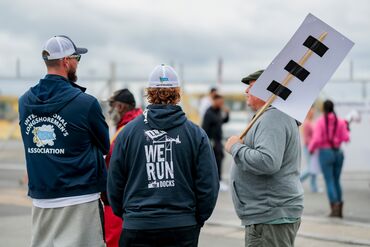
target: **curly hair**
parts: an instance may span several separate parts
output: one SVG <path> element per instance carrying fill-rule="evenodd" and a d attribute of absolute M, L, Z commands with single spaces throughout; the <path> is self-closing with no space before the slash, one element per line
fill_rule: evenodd
<path fill-rule="evenodd" d="M 174 88 L 147 88 L 146 91 L 146 95 L 147 99 L 150 104 L 170 104 L 175 105 L 180 102 L 181 97 L 180 94 L 180 89 L 181 88 L 178 87 Z"/>

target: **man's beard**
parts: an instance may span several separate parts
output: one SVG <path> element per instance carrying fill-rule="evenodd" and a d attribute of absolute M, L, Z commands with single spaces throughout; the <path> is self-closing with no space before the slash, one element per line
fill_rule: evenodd
<path fill-rule="evenodd" d="M 70 71 L 69 69 L 67 76 L 68 76 L 68 80 L 72 82 L 76 82 L 78 78 L 76 74 L 76 70 L 75 69 L 71 69 Z"/>
<path fill-rule="evenodd" d="M 110 117 L 114 124 L 117 125 L 119 124 L 121 120 L 121 116 L 115 107 L 110 114 Z"/>

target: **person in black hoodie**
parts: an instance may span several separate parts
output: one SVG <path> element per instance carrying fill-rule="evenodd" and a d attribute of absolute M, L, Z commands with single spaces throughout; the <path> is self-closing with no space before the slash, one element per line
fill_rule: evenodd
<path fill-rule="evenodd" d="M 213 211 L 218 195 L 219 184 L 216 163 L 214 155 L 205 132 L 186 118 L 185 114 L 178 104 L 180 100 L 180 90 L 177 74 L 170 66 L 161 65 L 156 67 L 150 76 L 147 91 L 147 97 L 150 104 L 141 116 L 127 124 L 117 138 L 110 163 L 108 178 L 108 198 L 114 213 L 124 219 L 124 226 L 120 240 L 120 246 L 156 246 L 160 247 L 173 246 L 197 246 L 200 229 Z"/>
<path fill-rule="evenodd" d="M 77 66 L 82 54 L 88 51 L 84 48 L 77 48 L 71 39 L 66 36 L 54 36 L 45 43 L 42 53 L 47 69 L 47 75 L 36 85 L 28 90 L 19 100 L 19 112 L 21 132 L 24 145 L 29 181 L 28 195 L 32 198 L 33 205 L 32 216 L 32 235 L 31 246 L 105 246 L 101 218 L 100 192 L 105 191 L 106 185 L 106 170 L 103 155 L 109 152 L 109 137 L 108 128 L 98 101 L 93 97 L 85 93 L 86 89 L 75 84 L 77 78 L 76 74 Z"/>

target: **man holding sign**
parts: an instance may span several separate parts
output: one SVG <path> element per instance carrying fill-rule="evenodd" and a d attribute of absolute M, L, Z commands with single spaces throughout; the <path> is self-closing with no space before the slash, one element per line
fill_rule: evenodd
<path fill-rule="evenodd" d="M 225 148 L 233 157 L 235 164 L 232 169 L 231 179 L 232 185 L 232 195 L 235 209 L 246 230 L 245 241 L 245 246 L 294 246 L 295 237 L 298 230 L 303 209 L 303 189 L 299 179 L 301 154 L 299 133 L 297 122 L 292 118 L 273 107 L 269 107 L 253 126 L 245 137 L 243 141 L 237 136 L 230 137 L 226 144 Z M 266 102 L 248 93 L 250 89 L 263 71 L 258 71 L 241 80 L 248 85 L 246 90 L 247 98 L 247 103 L 253 110 L 258 111 Z"/>
<path fill-rule="evenodd" d="M 232 174 L 233 199 L 237 213 L 246 227 L 246 246 L 293 246 L 296 233 L 299 227 L 303 206 L 303 190 L 299 178 L 300 156 L 300 142 L 297 124 L 303 121 L 310 107 L 321 89 L 330 78 L 353 46 L 353 42 L 310 13 L 288 43 L 263 73 L 259 71 L 246 77 L 241 81 L 249 85 L 246 91 L 248 97 L 247 102 L 252 109 L 258 111 L 241 136 L 232 136 L 227 142 L 225 148 L 233 156 L 235 164 Z"/>

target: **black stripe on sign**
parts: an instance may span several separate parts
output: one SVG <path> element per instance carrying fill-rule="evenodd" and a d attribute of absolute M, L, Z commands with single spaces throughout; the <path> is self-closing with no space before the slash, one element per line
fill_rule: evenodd
<path fill-rule="evenodd" d="M 303 82 L 308 76 L 311 73 L 308 71 L 300 65 L 294 61 L 293 60 L 289 60 L 291 61 L 285 66 L 285 70 L 287 71 Z"/>
<path fill-rule="evenodd" d="M 267 90 L 278 96 L 284 100 L 286 100 L 288 98 L 292 91 L 288 88 L 284 86 L 277 82 L 278 81 L 273 80 L 267 88 Z"/>
<path fill-rule="evenodd" d="M 303 44 L 305 46 L 314 52 L 321 57 L 324 55 L 329 48 L 321 42 L 312 36 L 310 35 Z"/>

